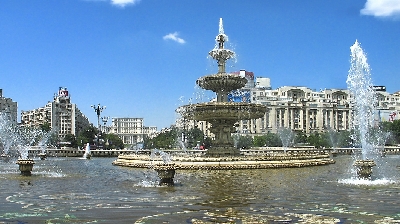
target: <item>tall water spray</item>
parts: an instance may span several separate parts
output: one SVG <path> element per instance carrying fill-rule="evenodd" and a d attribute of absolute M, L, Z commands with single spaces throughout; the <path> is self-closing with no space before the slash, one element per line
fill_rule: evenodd
<path fill-rule="evenodd" d="M 290 128 L 288 128 L 282 127 L 278 129 L 278 134 L 281 140 L 284 151 L 285 154 L 286 152 L 286 150 L 291 146 L 294 144 L 295 134 Z"/>
<path fill-rule="evenodd" d="M 15 135 L 17 128 L 16 124 L 12 122 L 11 121 L 9 117 L 6 113 L 0 113 L 0 142 L 3 149 L 2 155 L 9 155 L 10 148 L 15 144 L 17 140 L 17 136 Z"/>
<path fill-rule="evenodd" d="M 375 115 L 377 100 L 371 79 L 370 68 L 365 54 L 358 41 L 356 41 L 353 46 L 350 47 L 351 53 L 351 66 L 348 74 L 347 85 L 353 100 L 353 116 L 352 129 L 356 131 L 352 138 L 356 143 L 360 145 L 362 149 L 361 154 L 363 160 L 372 159 L 375 148 L 373 139 L 373 135 L 376 135 L 378 122 L 375 121 Z"/>

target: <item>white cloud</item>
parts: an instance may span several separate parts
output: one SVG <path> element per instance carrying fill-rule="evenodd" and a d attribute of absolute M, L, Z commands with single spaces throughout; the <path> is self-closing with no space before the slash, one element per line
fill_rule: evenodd
<path fill-rule="evenodd" d="M 378 17 L 395 17 L 400 15 L 400 0 L 367 0 L 367 1 L 363 9 L 360 11 L 362 15 L 370 15 Z"/>
<path fill-rule="evenodd" d="M 114 5 L 122 7 L 126 7 L 125 6 L 130 4 L 133 5 L 141 1 L 139 0 L 111 0 L 111 3 Z"/>
<path fill-rule="evenodd" d="M 179 37 L 178 36 L 178 32 L 173 32 L 175 33 L 170 33 L 164 36 L 163 39 L 166 40 L 172 40 L 177 42 L 181 44 L 184 44 L 185 42 L 185 40 Z"/>

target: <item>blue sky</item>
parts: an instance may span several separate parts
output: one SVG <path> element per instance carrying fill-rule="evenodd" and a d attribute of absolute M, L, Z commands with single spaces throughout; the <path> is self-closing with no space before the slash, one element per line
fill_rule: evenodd
<path fill-rule="evenodd" d="M 219 18 L 223 18 L 225 32 L 229 37 L 228 46 L 237 53 L 237 63 L 229 63 L 228 73 L 242 69 L 254 72 L 256 77 L 270 77 L 273 89 L 283 86 L 306 86 L 317 90 L 327 88 L 346 88 L 346 80 L 350 64 L 350 47 L 357 39 L 366 53 L 372 72 L 373 84 L 386 86 L 389 93 L 400 91 L 400 0 L 255 0 L 251 1 L 235 0 L 226 1 L 148 0 L 1 0 L 0 8 L 0 86 L 3 90 L 3 96 L 11 98 L 18 103 L 19 110 L 31 110 L 45 105 L 61 87 L 67 87 L 71 95 L 71 100 L 93 123 L 97 124 L 96 114 L 90 105 L 99 103 L 106 106 L 101 116 L 120 117 L 143 117 L 146 126 L 169 127 L 176 119 L 175 109 L 183 104 L 207 101 L 214 93 L 197 89 L 194 83 L 199 77 L 217 72 L 217 64 L 207 58 L 208 52 L 214 48 L 218 28 Z"/>

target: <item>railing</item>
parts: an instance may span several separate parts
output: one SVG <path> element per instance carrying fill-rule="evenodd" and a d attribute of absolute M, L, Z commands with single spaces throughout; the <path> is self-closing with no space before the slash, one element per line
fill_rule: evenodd
<path fill-rule="evenodd" d="M 317 154 L 324 154 L 329 153 L 343 155 L 351 155 L 360 152 L 362 148 L 320 148 L 322 149 L 311 147 L 290 147 L 286 148 L 280 147 L 256 147 L 249 149 L 241 149 L 240 151 L 242 155 L 260 155 L 286 152 L 292 154 L 304 154 L 308 153 Z M 149 149 L 138 150 L 124 149 L 120 150 L 112 149 L 107 150 L 103 149 L 99 149 L 95 150 L 91 150 L 91 155 L 94 157 L 116 157 L 122 154 L 141 154 L 150 155 L 152 151 Z M 83 157 L 85 150 L 83 149 L 78 149 L 65 147 L 60 149 L 52 148 L 48 148 L 45 150 L 48 157 Z M 198 156 L 205 154 L 207 150 L 192 150 L 192 149 L 184 151 L 179 149 L 161 149 L 162 151 L 171 154 L 169 155 L 185 154 L 189 155 Z M 391 155 L 400 154 L 400 146 L 386 146 L 381 152 L 387 155 Z M 28 155 L 31 157 L 38 157 L 42 150 L 36 147 L 34 147 L 28 150 Z"/>

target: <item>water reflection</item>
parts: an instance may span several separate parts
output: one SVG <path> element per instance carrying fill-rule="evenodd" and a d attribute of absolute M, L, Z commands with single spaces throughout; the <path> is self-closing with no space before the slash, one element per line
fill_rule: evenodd
<path fill-rule="evenodd" d="M 37 163 L 30 177 L 21 176 L 17 167 L 12 161 L 8 163 L 0 162 L 0 222 L 11 223 L 43 222 L 66 223 L 88 223 L 92 222 L 103 223 L 161 223 L 165 222 L 176 223 L 306 223 L 314 222 L 343 223 L 366 222 L 364 223 L 399 221 L 400 193 L 398 161 L 400 156 L 388 156 L 384 158 L 391 173 L 386 177 L 390 182 L 379 184 L 365 184 L 361 185 L 343 182 L 352 178 L 347 169 L 353 160 L 350 156 L 338 156 L 336 164 L 325 166 L 283 169 L 249 170 L 194 171 L 178 170 L 174 179 L 175 187 L 159 187 L 156 172 L 148 169 L 135 169 L 110 165 L 115 158 L 93 158 L 89 160 L 74 158 L 51 158 L 34 161 Z"/>

